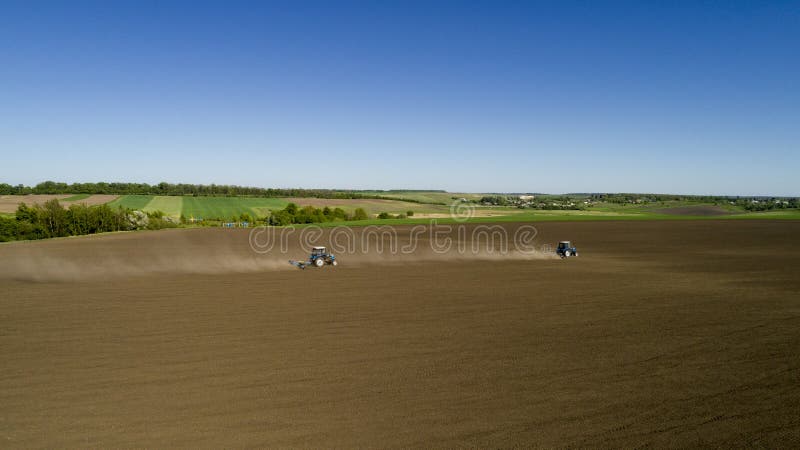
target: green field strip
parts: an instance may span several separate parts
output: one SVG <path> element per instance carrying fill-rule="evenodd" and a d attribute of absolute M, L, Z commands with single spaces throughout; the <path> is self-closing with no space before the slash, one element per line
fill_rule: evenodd
<path fill-rule="evenodd" d="M 330 207 L 332 209 L 338 207 L 351 214 L 356 208 L 362 208 L 369 214 L 377 214 L 381 212 L 386 212 L 394 214 L 405 213 L 410 210 L 416 213 L 446 213 L 450 211 L 449 206 L 432 204 L 422 204 L 397 200 L 356 199 L 348 200 L 337 200 L 313 198 L 290 198 L 286 201 L 292 201 L 302 206 L 309 205 L 318 208 Z"/>
<path fill-rule="evenodd" d="M 166 216 L 178 217 L 181 215 L 182 211 L 184 197 L 180 196 L 155 196 L 142 210 L 146 212 L 162 211 Z"/>
<path fill-rule="evenodd" d="M 284 208 L 288 203 L 286 200 L 278 198 L 223 197 L 185 197 L 182 210 L 183 214 L 187 218 L 195 218 L 228 220 L 245 213 L 253 216 L 264 217 L 270 209 L 275 210 Z"/>
<path fill-rule="evenodd" d="M 269 206 L 254 206 L 250 208 L 255 214 L 256 218 L 262 218 L 270 216 L 271 211 L 283 209 L 289 203 L 287 202 L 281 205 Z"/>
<path fill-rule="evenodd" d="M 135 210 L 141 210 L 148 205 L 154 196 L 148 195 L 124 195 L 108 203 L 108 205 L 114 208 L 121 206 L 124 208 L 127 208 Z"/>

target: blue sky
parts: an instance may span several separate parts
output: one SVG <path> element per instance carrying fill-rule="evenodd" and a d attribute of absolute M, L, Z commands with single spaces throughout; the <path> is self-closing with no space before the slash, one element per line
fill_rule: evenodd
<path fill-rule="evenodd" d="M 218 183 L 273 187 L 381 189 L 412 188 L 478 192 L 667 192 L 671 193 L 800 195 L 800 2 L 567 2 L 236 2 L 2 1 L 0 9 L 0 181 L 11 183 L 115 181 Z"/>

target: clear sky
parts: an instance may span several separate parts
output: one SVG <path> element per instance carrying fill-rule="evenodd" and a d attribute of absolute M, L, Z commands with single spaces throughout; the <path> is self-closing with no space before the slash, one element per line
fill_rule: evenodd
<path fill-rule="evenodd" d="M 318 2 L 21 1 L 0 1 L 0 182 L 32 184 L 46 180 L 73 182 L 114 181 L 213 183 L 274 187 L 381 189 L 410 188 L 481 192 L 662 192 L 667 193 L 800 195 L 800 2 L 753 1 L 511 2 L 424 1 Z"/>

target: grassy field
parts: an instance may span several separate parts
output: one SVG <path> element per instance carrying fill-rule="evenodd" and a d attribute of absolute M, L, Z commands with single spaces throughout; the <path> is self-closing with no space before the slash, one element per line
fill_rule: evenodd
<path fill-rule="evenodd" d="M 144 211 L 149 212 L 160 211 L 171 217 L 179 217 L 182 213 L 184 197 L 178 196 L 154 196 L 143 209 Z"/>
<path fill-rule="evenodd" d="M 147 206 L 150 201 L 154 198 L 154 196 L 148 195 L 124 195 L 109 203 L 109 206 L 114 207 L 120 206 L 126 208 L 137 210 L 141 210 Z"/>
<path fill-rule="evenodd" d="M 404 214 L 408 211 L 412 211 L 416 214 L 441 214 L 446 213 L 450 210 L 448 206 L 436 204 L 428 204 L 409 202 L 398 200 L 372 199 L 332 199 L 310 198 L 289 198 L 284 200 L 293 202 L 301 206 L 327 207 L 334 208 L 339 207 L 348 212 L 352 212 L 357 208 L 362 208 L 369 214 L 376 215 L 382 212 L 387 212 L 393 214 Z"/>
<path fill-rule="evenodd" d="M 682 201 L 666 201 L 662 202 L 641 204 L 626 204 L 602 202 L 593 204 L 587 207 L 588 210 L 595 211 L 625 213 L 649 213 L 654 211 L 672 208 L 691 207 L 712 207 L 717 208 L 731 212 L 743 212 L 742 208 L 727 204 L 716 205 L 705 203 L 701 203 Z"/>
<path fill-rule="evenodd" d="M 183 197 L 183 215 L 188 218 L 223 219 L 229 219 L 242 213 L 246 213 L 252 216 L 261 217 L 268 215 L 270 209 L 283 209 L 288 203 L 285 199 L 277 198 L 222 197 Z"/>
<path fill-rule="evenodd" d="M 454 223 L 449 214 L 449 205 L 419 203 L 381 199 L 266 198 L 250 197 L 210 197 L 125 195 L 111 202 L 111 206 L 120 206 L 147 211 L 159 210 L 173 217 L 178 217 L 182 214 L 187 218 L 221 219 L 226 221 L 243 213 L 260 218 L 268 216 L 271 210 L 283 209 L 290 202 L 303 206 L 341 208 L 350 214 L 357 208 L 363 208 L 373 217 L 384 211 L 393 214 L 403 214 L 412 210 L 416 216 L 405 219 L 371 220 L 352 222 L 356 224 L 410 224 L 427 223 L 433 217 L 441 223 Z M 470 222 L 500 222 L 575 221 L 600 220 L 696 220 L 713 218 L 724 219 L 800 219 L 800 211 L 792 210 L 761 212 L 747 212 L 732 205 L 716 205 L 685 202 L 662 202 L 647 204 L 629 204 L 599 203 L 582 210 L 538 210 L 507 207 L 473 206 L 475 215 Z M 444 200 L 443 196 L 462 195 L 447 193 L 423 193 L 413 193 L 418 200 Z M 399 192 L 391 195 L 401 196 L 409 193 Z M 326 225 L 340 225 L 344 222 L 334 222 Z M 381 196 L 387 193 L 375 192 Z"/>
<path fill-rule="evenodd" d="M 731 219 L 787 219 L 800 220 L 800 210 L 786 210 L 782 211 L 769 211 L 746 213 L 736 214 L 725 217 Z"/>
<path fill-rule="evenodd" d="M 410 210 L 418 214 L 444 214 L 449 211 L 449 207 L 442 205 L 423 204 L 410 202 L 375 199 L 332 199 L 310 198 L 268 198 L 246 197 L 210 197 L 125 195 L 109 203 L 112 207 L 121 206 L 137 210 L 152 211 L 159 210 L 175 218 L 182 214 L 188 218 L 222 219 L 226 220 L 244 213 L 257 217 L 269 216 L 270 210 L 284 209 L 290 202 L 303 206 L 341 208 L 350 214 L 357 208 L 363 208 L 372 216 L 384 211 L 394 214 L 405 213 Z"/>
<path fill-rule="evenodd" d="M 800 211 L 795 210 L 733 214 L 724 216 L 703 216 L 681 215 L 649 213 L 645 212 L 625 213 L 581 211 L 536 211 L 529 210 L 513 214 L 490 216 L 478 216 L 470 218 L 462 222 L 449 217 L 435 218 L 437 224 L 480 223 L 546 222 L 577 222 L 600 221 L 650 221 L 654 220 L 669 221 L 740 220 L 768 220 L 772 219 L 791 220 L 800 220 Z M 401 219 L 379 219 L 375 218 L 359 221 L 322 223 L 313 225 L 323 227 L 332 227 L 346 225 L 368 226 L 373 225 L 419 225 L 428 224 L 435 219 L 414 217 Z"/>
<path fill-rule="evenodd" d="M 469 200 L 477 200 L 484 196 L 484 194 L 466 193 L 437 192 L 425 191 L 368 191 L 364 194 L 373 195 L 378 195 L 384 197 L 394 198 L 402 200 L 410 200 L 416 202 L 420 202 L 434 204 L 444 204 L 449 205 L 456 199 L 465 198 Z"/>

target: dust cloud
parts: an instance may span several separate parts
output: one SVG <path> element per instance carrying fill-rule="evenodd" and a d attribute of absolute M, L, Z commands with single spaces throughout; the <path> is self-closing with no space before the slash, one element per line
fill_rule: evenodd
<path fill-rule="evenodd" d="M 558 259 L 552 252 L 529 247 L 523 251 L 485 241 L 477 244 L 464 241 L 463 236 L 445 235 L 446 249 L 439 244 L 433 245 L 427 234 L 416 240 L 404 233 L 364 236 L 361 230 L 352 231 L 349 242 L 332 235 L 330 230 L 322 230 L 310 240 L 300 232 L 285 238 L 265 251 L 253 246 L 250 230 L 191 229 L 150 232 L 124 233 L 30 242 L 19 242 L 0 245 L 0 279 L 26 280 L 35 282 L 60 281 L 106 280 L 124 277 L 138 277 L 163 274 L 217 274 L 298 270 L 287 262 L 291 259 L 306 260 L 311 245 L 325 245 L 336 255 L 340 265 L 335 269 L 327 266 L 323 269 L 337 270 L 380 264 L 451 263 L 458 261 L 485 261 Z"/>

